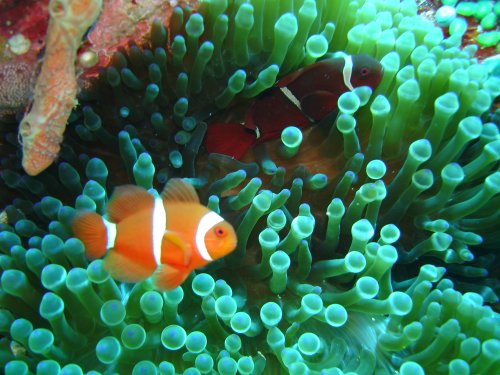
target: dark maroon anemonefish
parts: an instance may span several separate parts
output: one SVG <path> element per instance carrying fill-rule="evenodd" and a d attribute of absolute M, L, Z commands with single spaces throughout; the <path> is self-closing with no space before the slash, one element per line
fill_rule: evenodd
<path fill-rule="evenodd" d="M 314 124 L 333 112 L 337 110 L 337 101 L 344 92 L 353 90 L 357 87 L 368 86 L 375 90 L 382 78 L 383 68 L 379 61 L 370 56 L 363 54 L 359 54 L 325 59 L 298 70 L 282 78 L 271 88 L 267 90 L 257 97 L 250 106 L 242 123 L 215 123 L 209 124 L 204 144 L 209 153 L 218 153 L 228 155 L 240 159 L 249 148 L 259 143 L 278 138 L 281 134 L 282 130 L 289 126 L 295 126 L 302 129 Z"/>

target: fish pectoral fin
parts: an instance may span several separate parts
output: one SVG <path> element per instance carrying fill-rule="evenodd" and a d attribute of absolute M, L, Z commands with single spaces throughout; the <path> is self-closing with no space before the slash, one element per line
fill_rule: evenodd
<path fill-rule="evenodd" d="M 104 269 L 115 279 L 122 282 L 139 282 L 149 277 L 154 271 L 154 267 L 153 269 L 146 267 L 113 249 L 110 249 L 103 262 Z"/>
<path fill-rule="evenodd" d="M 107 214 L 110 221 L 117 223 L 129 216 L 144 209 L 153 209 L 154 205 L 154 197 L 143 188 L 133 185 L 126 185 L 115 188 L 106 208 Z"/>
<path fill-rule="evenodd" d="M 161 196 L 165 202 L 174 202 L 195 203 L 199 203 L 199 198 L 193 186 L 187 182 L 179 178 L 171 178 L 167 183 L 162 191 Z"/>
<path fill-rule="evenodd" d="M 325 115 L 333 111 L 337 108 L 337 104 L 338 96 L 331 92 L 323 90 L 319 90 L 301 97 L 300 102 L 301 108 L 304 114 L 311 116 L 314 120 L 318 120 L 318 114 L 320 114 L 320 117 Z"/>
<path fill-rule="evenodd" d="M 188 277 L 189 273 L 186 268 L 180 268 L 165 264 L 159 266 L 153 275 L 153 281 L 155 285 L 158 289 L 165 290 L 171 290 L 182 284 L 183 281 Z"/>
<path fill-rule="evenodd" d="M 256 140 L 255 127 L 245 125 L 243 126 L 239 123 L 213 123 L 208 126 L 204 143 L 206 149 L 209 154 L 221 154 L 240 159 Z"/>
<path fill-rule="evenodd" d="M 192 254 L 192 250 L 185 240 L 175 233 L 169 231 L 165 231 L 162 242 L 162 249 L 161 264 L 166 264 L 164 263 L 175 265 L 186 266 L 190 262 Z"/>

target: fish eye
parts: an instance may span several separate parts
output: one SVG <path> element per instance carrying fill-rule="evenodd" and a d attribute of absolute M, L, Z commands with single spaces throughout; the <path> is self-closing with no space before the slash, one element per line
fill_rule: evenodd
<path fill-rule="evenodd" d="M 366 67 L 362 67 L 360 70 L 360 74 L 363 76 L 367 76 L 369 73 L 369 69 Z"/>
<path fill-rule="evenodd" d="M 216 227 L 214 230 L 215 233 L 217 237 L 225 237 L 227 233 L 225 229 L 221 227 Z"/>

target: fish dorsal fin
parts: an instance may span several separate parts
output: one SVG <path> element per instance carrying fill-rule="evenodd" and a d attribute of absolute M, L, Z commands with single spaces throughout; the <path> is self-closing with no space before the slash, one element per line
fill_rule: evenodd
<path fill-rule="evenodd" d="M 276 85 L 277 86 L 281 88 L 281 87 L 285 87 L 289 85 L 304 73 L 303 72 L 304 69 L 300 69 L 296 71 L 285 76 L 278 81 Z"/>
<path fill-rule="evenodd" d="M 199 203 L 199 199 L 197 194 L 193 186 L 183 180 L 179 178 L 173 178 L 168 181 L 163 190 L 161 196 L 165 202 L 172 202 L 195 203 Z"/>
<path fill-rule="evenodd" d="M 115 223 L 118 223 L 127 217 L 137 212 L 147 208 L 153 209 L 154 205 L 154 197 L 143 188 L 133 185 L 126 185 L 115 188 L 111 198 L 106 208 L 109 220 Z"/>

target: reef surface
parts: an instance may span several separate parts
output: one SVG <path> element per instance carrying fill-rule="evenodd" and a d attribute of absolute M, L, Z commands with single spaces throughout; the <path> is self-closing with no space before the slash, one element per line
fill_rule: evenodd
<path fill-rule="evenodd" d="M 421 2 L 385 0 L 281 0 L 216 0 L 187 3 L 139 1 L 104 1 L 101 16 L 85 35 L 75 61 L 78 104 L 71 110 L 58 156 L 52 165 L 34 177 L 24 172 L 17 129 L 38 73 L 34 67 L 43 55 L 43 23 L 32 33 L 22 31 L 33 48 L 15 57 L 11 49 L 2 52 L 1 73 L 18 81 L 16 93 L 7 95 L 0 83 L 0 193 L 0 334 L 0 365 L 6 374 L 159 374 L 492 374 L 500 372 L 499 286 L 500 200 L 500 137 L 497 111 L 500 82 L 498 60 L 480 61 L 476 44 L 463 45 L 464 34 L 447 32 L 418 13 Z M 113 280 L 102 267 L 102 260 L 88 261 L 83 244 L 71 234 L 71 220 L 78 210 L 93 210 L 102 214 L 114 187 L 131 182 L 156 194 L 171 177 L 183 177 L 198 189 L 202 202 L 231 222 L 239 235 L 235 253 L 190 275 L 183 285 L 169 292 L 157 291 L 149 281 L 129 285 Z M 304 131 L 284 132 L 281 138 L 253 148 L 239 161 L 220 154 L 207 154 L 202 143 L 206 130 L 213 122 L 240 118 L 251 102 L 283 76 L 337 53 L 365 53 L 378 59 L 384 67 L 383 79 L 375 91 L 365 87 L 345 92 L 338 101 L 339 111 Z M 36 16 L 43 20 L 48 2 L 25 1 L 21 4 L 40 10 Z M 105 24 L 123 31 L 141 25 L 129 35 L 107 30 Z M 20 9 L 6 1 L 2 17 Z"/>

